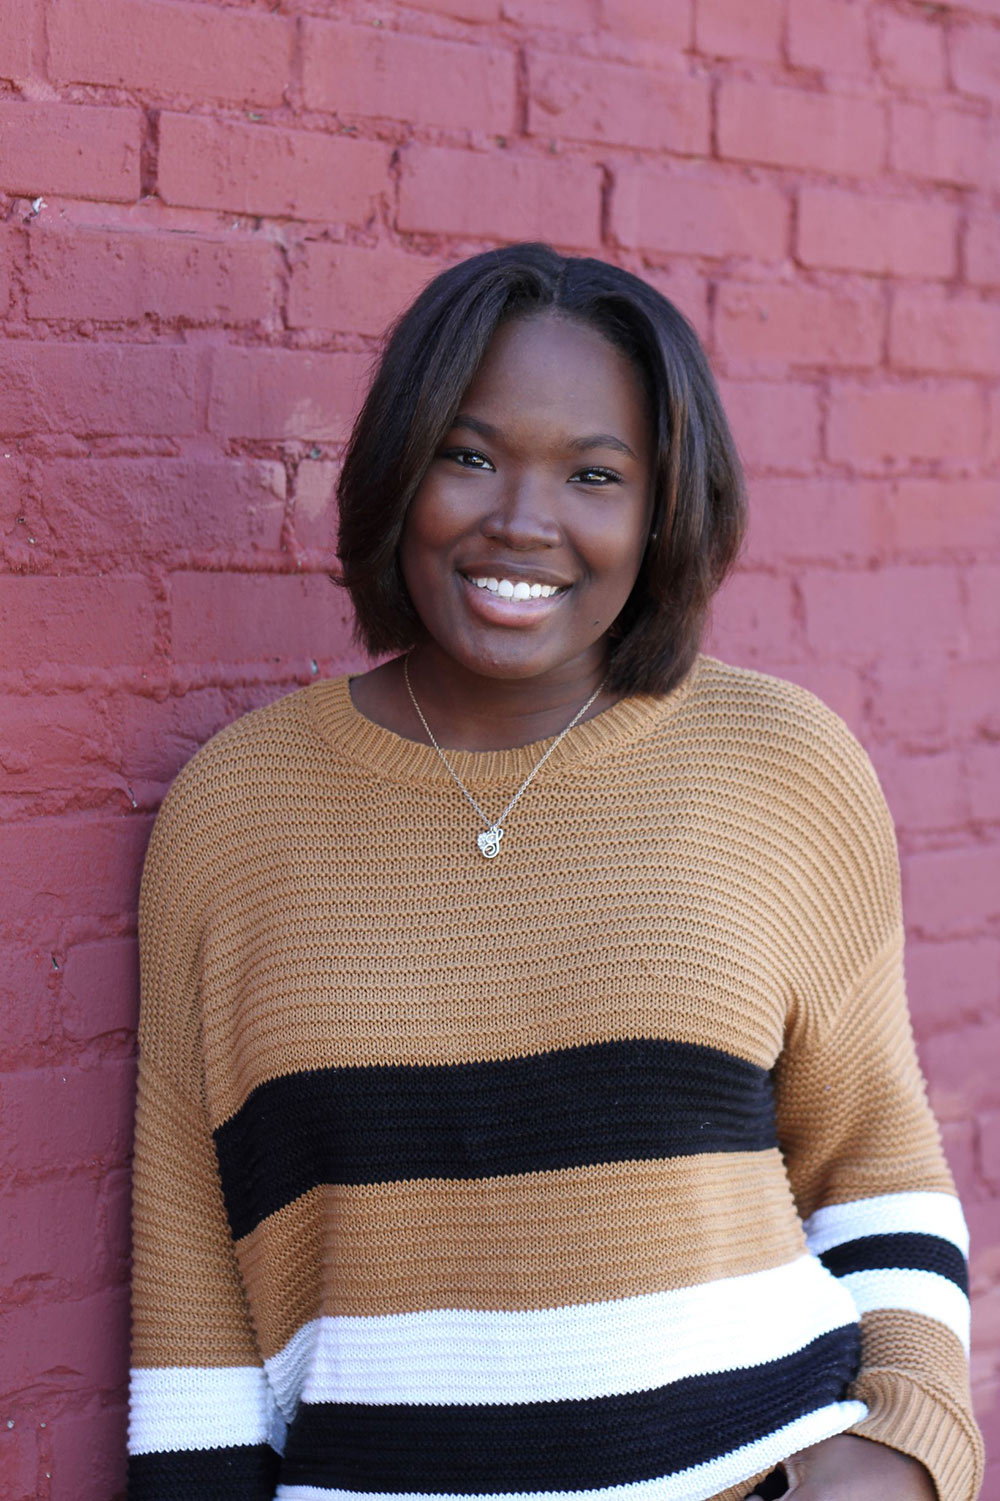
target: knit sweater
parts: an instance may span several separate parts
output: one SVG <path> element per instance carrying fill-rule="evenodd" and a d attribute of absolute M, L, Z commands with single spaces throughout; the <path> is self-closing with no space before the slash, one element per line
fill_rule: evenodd
<path fill-rule="evenodd" d="M 982 1458 L 967 1396 L 967 1237 L 916 1062 L 904 998 L 898 864 L 892 826 L 870 762 L 840 720 L 801 688 L 704 657 L 670 695 L 628 697 L 566 736 L 508 819 L 501 855 L 484 860 L 475 844 L 481 825 L 433 749 L 377 727 L 354 709 L 347 679 L 319 682 L 247 715 L 214 737 L 179 776 L 157 819 L 141 895 L 142 1015 L 136 1170 L 130 1485 L 131 1501 L 369 1501 L 373 1496 L 550 1498 L 571 1491 L 582 1501 L 740 1501 L 783 1456 L 846 1430 L 917 1456 L 933 1474 L 941 1501 L 973 1501 Z M 487 811 L 503 808 L 546 745 L 450 755 L 451 763 Z"/>

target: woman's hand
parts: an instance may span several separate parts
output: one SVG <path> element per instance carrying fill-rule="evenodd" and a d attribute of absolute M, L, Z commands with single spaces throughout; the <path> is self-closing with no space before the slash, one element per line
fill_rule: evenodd
<path fill-rule="evenodd" d="M 797 1497 L 799 1501 L 937 1501 L 936 1489 L 928 1471 L 916 1460 L 884 1445 L 856 1435 L 839 1435 L 802 1450 L 785 1461 L 784 1466 L 789 1484 L 788 1495 Z"/>

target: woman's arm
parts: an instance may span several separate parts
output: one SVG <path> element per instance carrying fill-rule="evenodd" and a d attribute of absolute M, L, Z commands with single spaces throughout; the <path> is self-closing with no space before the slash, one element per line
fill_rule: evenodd
<path fill-rule="evenodd" d="M 970 1406 L 967 1365 L 969 1330 L 966 1229 L 927 1100 L 905 1002 L 898 860 L 891 821 L 872 768 L 855 742 L 851 799 L 829 875 L 828 943 L 841 961 L 837 993 L 796 994 L 783 1053 L 775 1070 L 779 1138 L 809 1247 L 852 1294 L 862 1322 L 862 1363 L 849 1395 L 867 1404 L 869 1414 L 852 1432 L 869 1443 L 830 1443 L 805 1452 L 791 1467 L 804 1498 L 885 1496 L 884 1471 L 895 1471 L 889 1494 L 921 1501 L 929 1493 L 919 1466 L 895 1465 L 893 1451 L 917 1461 L 933 1479 L 939 1501 L 973 1501 L 981 1479 L 982 1447 Z M 843 1468 L 839 1489 L 828 1488 Z"/>
<path fill-rule="evenodd" d="M 140 907 L 142 998 L 133 1209 L 134 1255 L 128 1494 L 131 1501 L 161 1501 L 165 1496 L 243 1501 L 273 1497 L 282 1429 L 256 1346 L 223 1205 L 214 1148 L 204 1106 L 199 1041 L 199 962 L 205 909 L 207 834 L 197 792 L 185 774 L 160 813 L 146 862 Z"/>

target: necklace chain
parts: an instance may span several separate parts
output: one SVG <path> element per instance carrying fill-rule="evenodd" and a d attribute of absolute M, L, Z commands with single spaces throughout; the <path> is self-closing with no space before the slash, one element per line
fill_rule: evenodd
<path fill-rule="evenodd" d="M 451 777 L 486 826 L 485 831 L 478 836 L 477 843 L 482 854 L 487 858 L 495 858 L 499 853 L 500 840 L 504 837 L 503 824 L 542 767 L 564 738 L 575 726 L 595 701 L 604 687 L 607 679 L 603 679 L 594 691 L 539 759 L 496 820 L 492 820 L 473 796 L 453 767 L 435 737 L 413 691 L 408 670 L 408 657 L 403 658 L 404 679 L 408 694 L 432 746 Z"/>

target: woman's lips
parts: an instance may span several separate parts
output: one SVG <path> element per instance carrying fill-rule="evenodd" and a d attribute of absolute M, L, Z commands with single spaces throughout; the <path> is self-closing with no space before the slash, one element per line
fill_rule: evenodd
<path fill-rule="evenodd" d="M 546 596 L 517 597 L 516 584 L 530 584 L 529 580 L 508 581 L 513 587 L 510 594 L 478 585 L 471 576 L 459 574 L 470 607 L 475 614 L 490 623 L 517 627 L 537 624 L 559 607 L 562 600 L 569 591 L 569 586 L 544 586 L 556 591 Z M 506 581 L 498 579 L 498 584 Z M 485 577 L 477 574 L 477 578 Z"/>

